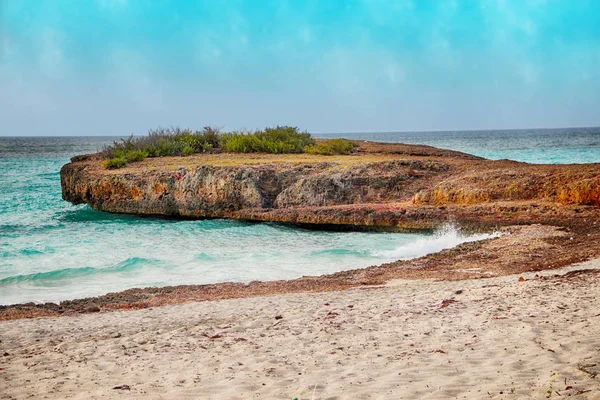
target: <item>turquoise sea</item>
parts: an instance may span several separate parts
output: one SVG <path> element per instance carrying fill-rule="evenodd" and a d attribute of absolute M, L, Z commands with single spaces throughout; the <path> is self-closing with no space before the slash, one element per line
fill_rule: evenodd
<path fill-rule="evenodd" d="M 592 163 L 600 162 L 600 127 L 586 128 L 538 129 L 518 130 L 453 131 L 415 132 L 349 133 L 317 135 L 321 137 L 340 137 L 385 142 L 399 142 L 411 144 L 423 144 L 460 151 L 491 159 L 506 159 L 541 164 Z"/>
<path fill-rule="evenodd" d="M 415 257 L 484 237 L 462 234 L 451 227 L 429 235 L 419 234 L 314 231 L 286 225 L 223 220 L 185 220 L 117 215 L 95 211 L 84 205 L 74 206 L 61 199 L 59 169 L 74 155 L 99 151 L 116 138 L 69 137 L 55 138 L 0 137 L 0 304 L 54 301 L 93 296 L 135 287 L 212 283 L 216 282 L 289 279 L 305 275 L 317 275 Z M 600 127 L 546 130 L 385 133 L 365 133 L 318 135 L 393 142 L 418 143 L 459 150 L 494 159 L 506 158 L 535 163 L 571 163 L 600 162 Z"/>

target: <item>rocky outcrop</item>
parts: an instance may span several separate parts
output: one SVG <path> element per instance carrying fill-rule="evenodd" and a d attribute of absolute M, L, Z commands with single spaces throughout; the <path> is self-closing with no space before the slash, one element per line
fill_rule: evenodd
<path fill-rule="evenodd" d="M 600 164 L 576 165 L 532 165 L 505 160 L 491 161 L 461 153 L 421 146 L 361 143 L 357 155 L 328 157 L 300 155 L 254 155 L 224 154 L 152 159 L 117 170 L 105 170 L 94 157 L 79 157 L 61 169 L 61 182 L 64 199 L 75 204 L 85 203 L 98 210 L 120 213 L 210 218 L 219 217 L 315 224 L 332 224 L 382 226 L 412 229 L 428 229 L 450 220 L 469 225 L 485 222 L 491 224 L 543 222 L 556 218 L 559 205 L 600 207 Z"/>

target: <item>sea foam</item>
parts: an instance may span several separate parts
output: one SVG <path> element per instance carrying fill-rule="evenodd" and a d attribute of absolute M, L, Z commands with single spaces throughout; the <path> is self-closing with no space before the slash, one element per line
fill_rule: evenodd
<path fill-rule="evenodd" d="M 408 245 L 401 246 L 393 250 L 380 252 L 380 255 L 387 258 L 392 258 L 400 260 L 405 260 L 420 257 L 455 247 L 463 243 L 472 242 L 499 237 L 500 233 L 496 232 L 492 233 L 482 233 L 474 234 L 466 233 L 458 229 L 452 224 L 448 224 L 435 231 L 432 236 L 424 237 L 418 239 Z"/>

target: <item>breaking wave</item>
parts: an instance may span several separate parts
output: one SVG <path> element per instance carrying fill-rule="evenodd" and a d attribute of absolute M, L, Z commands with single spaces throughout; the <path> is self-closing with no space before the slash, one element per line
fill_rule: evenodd
<path fill-rule="evenodd" d="M 150 260 L 142 258 L 134 257 L 125 260 L 115 265 L 104 268 L 83 267 L 77 268 L 67 268 L 44 272 L 11 276 L 0 279 L 0 286 L 13 284 L 28 283 L 42 284 L 45 281 L 50 281 L 67 280 L 95 275 L 121 273 L 136 271 L 158 262 L 155 260 Z"/>
<path fill-rule="evenodd" d="M 492 233 L 488 233 L 470 234 L 464 233 L 453 225 L 446 225 L 429 236 L 422 237 L 408 244 L 403 245 L 393 250 L 378 252 L 378 255 L 387 258 L 399 260 L 404 260 L 421 257 L 429 254 L 436 253 L 442 250 L 452 248 L 464 243 L 477 241 L 499 237 L 500 233 L 496 232 Z"/>

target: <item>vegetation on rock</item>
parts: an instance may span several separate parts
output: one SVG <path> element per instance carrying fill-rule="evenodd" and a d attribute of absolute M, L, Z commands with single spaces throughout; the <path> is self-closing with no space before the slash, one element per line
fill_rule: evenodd
<path fill-rule="evenodd" d="M 300 132 L 297 127 L 283 126 L 277 126 L 255 131 L 244 131 L 221 133 L 217 128 L 205 127 L 201 130 L 193 131 L 189 129 L 171 128 L 161 128 L 150 130 L 146 136 L 123 139 L 104 149 L 102 155 L 105 160 L 102 165 L 107 169 L 120 168 L 131 162 L 142 161 L 148 157 L 179 156 L 187 156 L 198 153 L 215 152 L 287 154 L 296 153 L 306 153 L 322 155 L 333 155 L 348 154 L 354 150 L 356 146 L 354 142 L 344 139 L 333 139 L 317 143 L 308 132 Z"/>
<path fill-rule="evenodd" d="M 114 157 L 106 160 L 103 163 L 104 168 L 109 169 L 115 169 L 120 168 L 126 165 L 126 159 L 123 157 Z"/>
<path fill-rule="evenodd" d="M 103 164 L 105 168 L 119 168 L 123 166 L 128 162 L 142 161 L 148 157 L 156 157 L 177 155 L 182 156 L 205 152 L 215 148 L 219 147 L 219 134 L 217 129 L 206 127 L 199 131 L 191 131 L 190 129 L 170 128 L 159 128 L 154 130 L 150 130 L 146 136 L 140 137 L 131 137 L 114 142 L 112 146 L 105 148 L 103 152 L 103 157 L 107 159 Z"/>
<path fill-rule="evenodd" d="M 300 132 L 297 127 L 280 126 L 273 128 L 267 128 L 261 131 L 247 132 L 236 132 L 223 134 L 220 138 L 221 144 L 223 149 L 229 152 L 242 153 L 248 153 L 257 152 L 274 154 L 297 153 L 302 153 L 305 147 L 314 143 L 314 140 L 308 132 Z"/>
<path fill-rule="evenodd" d="M 303 151 L 310 154 L 325 155 L 339 155 L 348 154 L 352 152 L 357 146 L 355 142 L 345 139 L 332 139 L 322 143 L 314 144 L 310 144 L 304 147 Z"/>

